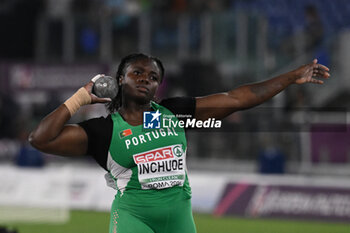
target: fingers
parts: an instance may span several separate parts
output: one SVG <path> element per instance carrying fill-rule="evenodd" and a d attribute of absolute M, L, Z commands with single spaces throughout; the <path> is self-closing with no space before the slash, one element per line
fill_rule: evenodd
<path fill-rule="evenodd" d="M 321 64 L 316 63 L 318 62 L 318 59 L 313 59 L 312 64 L 313 68 L 315 69 L 315 68 L 324 70 L 328 71 L 331 70 L 327 67 Z"/>
<path fill-rule="evenodd" d="M 91 81 L 84 86 L 84 88 L 89 92 L 87 93 L 91 94 L 93 85 L 94 83 Z"/>
<path fill-rule="evenodd" d="M 88 83 L 84 86 L 87 90 L 90 94 L 92 90 L 92 88 L 93 86 L 96 81 L 101 77 L 106 76 L 103 74 L 99 74 L 97 75 L 96 75 L 91 79 L 89 83 Z"/>
<path fill-rule="evenodd" d="M 316 77 L 328 78 L 330 77 L 330 73 L 325 69 L 322 67 L 320 68 L 314 68 L 313 71 L 312 76 L 314 77 L 318 76 Z"/>
<path fill-rule="evenodd" d="M 91 102 L 94 103 L 108 103 L 112 101 L 112 99 L 110 98 L 100 98 L 93 94 L 91 94 Z"/>
<path fill-rule="evenodd" d="M 327 67 L 321 64 L 319 64 L 317 63 L 317 59 L 314 59 L 312 63 L 313 70 L 312 72 L 312 76 L 314 77 L 329 78 L 330 76 L 330 72 L 329 74 L 330 69 Z"/>
<path fill-rule="evenodd" d="M 329 68 L 323 65 L 319 64 L 313 64 L 313 68 L 314 70 L 318 70 L 329 71 Z"/>
<path fill-rule="evenodd" d="M 313 78 L 310 80 L 310 83 L 319 84 L 323 84 L 324 82 L 324 81 Z"/>
<path fill-rule="evenodd" d="M 323 78 L 327 79 L 330 77 L 329 68 L 323 65 L 317 63 L 318 61 L 319 60 L 315 59 L 310 63 L 300 67 L 297 71 L 296 73 L 297 73 L 299 77 L 296 81 L 295 83 L 300 84 L 307 83 L 322 84 L 325 82 L 317 78 Z"/>
<path fill-rule="evenodd" d="M 321 64 L 317 64 L 318 67 L 316 68 L 324 70 L 329 71 L 329 68 Z"/>
<path fill-rule="evenodd" d="M 91 97 L 91 104 L 98 103 L 107 103 L 113 101 L 109 98 L 100 98 L 96 96 L 96 95 L 92 93 L 92 89 L 95 82 L 101 77 L 106 76 L 103 74 L 99 74 L 95 76 L 83 87 L 87 90 Z"/>
<path fill-rule="evenodd" d="M 112 99 L 110 98 L 97 98 L 95 103 L 108 103 L 112 101 Z"/>
<path fill-rule="evenodd" d="M 330 73 L 326 71 L 322 70 L 315 70 L 314 69 L 313 74 L 312 76 L 314 77 L 318 77 L 328 79 L 330 77 Z"/>

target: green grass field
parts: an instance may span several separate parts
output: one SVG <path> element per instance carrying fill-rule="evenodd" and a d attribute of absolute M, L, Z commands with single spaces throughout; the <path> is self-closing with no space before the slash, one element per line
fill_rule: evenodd
<path fill-rule="evenodd" d="M 350 223 L 334 223 L 310 221 L 298 221 L 276 220 L 256 219 L 226 218 L 216 218 L 209 215 L 195 214 L 195 219 L 198 233 L 350 233 Z M 6 226 L 15 228 L 21 233 L 101 233 L 108 232 L 109 214 L 102 212 L 78 211 L 71 211 L 71 220 L 67 223 L 62 225 L 54 224 L 25 224 L 17 223 L 7 224 Z"/>

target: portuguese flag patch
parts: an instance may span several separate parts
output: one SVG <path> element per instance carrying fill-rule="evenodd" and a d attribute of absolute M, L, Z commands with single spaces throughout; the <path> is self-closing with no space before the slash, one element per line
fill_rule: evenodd
<path fill-rule="evenodd" d="M 132 130 L 131 129 L 127 129 L 122 131 L 119 133 L 119 135 L 121 139 L 127 136 L 132 135 Z"/>

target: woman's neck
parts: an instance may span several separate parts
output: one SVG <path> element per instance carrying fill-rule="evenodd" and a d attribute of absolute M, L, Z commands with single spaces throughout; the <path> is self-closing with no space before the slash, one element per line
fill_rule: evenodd
<path fill-rule="evenodd" d="M 132 125 L 138 125 L 143 123 L 143 112 L 152 110 L 150 102 L 145 104 L 141 104 L 134 102 L 123 102 L 123 103 L 119 109 L 118 111 L 125 121 Z"/>

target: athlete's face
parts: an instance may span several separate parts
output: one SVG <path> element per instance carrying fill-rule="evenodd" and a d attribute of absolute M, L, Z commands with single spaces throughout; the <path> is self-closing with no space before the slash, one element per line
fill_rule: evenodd
<path fill-rule="evenodd" d="M 150 59 L 141 59 L 143 60 L 138 60 L 127 65 L 125 71 L 125 75 L 120 77 L 120 82 L 123 86 L 123 94 L 126 95 L 126 98 L 130 97 L 134 97 L 146 101 L 153 99 L 156 92 L 159 86 L 161 79 L 160 70 L 156 62 Z"/>

